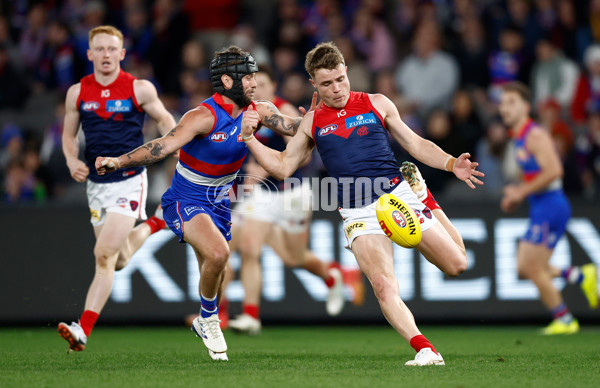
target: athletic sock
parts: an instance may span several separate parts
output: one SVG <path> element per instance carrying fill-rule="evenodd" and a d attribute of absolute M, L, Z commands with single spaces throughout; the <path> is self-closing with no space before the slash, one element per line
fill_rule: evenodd
<path fill-rule="evenodd" d="M 216 295 L 212 298 L 208 298 L 201 294 L 201 305 L 200 314 L 202 318 L 206 318 L 210 317 L 210 316 L 218 313 L 217 301 L 217 297 Z"/>
<path fill-rule="evenodd" d="M 561 271 L 561 277 L 565 279 L 571 284 L 580 284 L 583 280 L 583 274 L 580 269 L 579 267 L 575 266 L 567 268 Z"/>
<path fill-rule="evenodd" d="M 329 272 L 329 270 L 333 268 L 337 269 L 341 271 L 341 267 L 339 263 L 335 261 L 332 261 L 332 262 L 328 264 L 328 276 L 324 281 L 326 285 L 329 289 L 333 287 L 335 283 L 335 279 Z"/>
<path fill-rule="evenodd" d="M 560 305 L 553 309 L 551 311 L 552 314 L 554 319 L 557 320 L 557 319 L 566 324 L 570 324 L 574 318 L 573 316 L 567 307 L 564 302 L 560 304 Z"/>
<path fill-rule="evenodd" d="M 438 209 L 442 210 L 440 205 L 439 204 L 435 199 L 429 189 L 427 189 L 427 196 L 424 200 L 420 201 L 427 206 L 430 210 Z"/>
<path fill-rule="evenodd" d="M 99 316 L 99 314 L 93 311 L 89 310 L 85 310 L 81 315 L 79 323 L 83 330 L 86 336 L 89 336 Z"/>
<path fill-rule="evenodd" d="M 433 345 L 422 335 L 418 335 L 411 338 L 410 343 L 411 346 L 417 353 L 424 348 L 431 348 L 434 353 L 438 354 Z"/>
<path fill-rule="evenodd" d="M 243 308 L 243 314 L 246 314 L 250 316 L 255 319 L 259 319 L 259 306 L 257 305 L 244 305 Z"/>
<path fill-rule="evenodd" d="M 162 220 L 155 216 L 153 216 L 149 218 L 144 222 L 150 227 L 151 231 L 151 234 L 153 234 L 160 230 L 164 229 L 166 226 L 166 221 Z"/>

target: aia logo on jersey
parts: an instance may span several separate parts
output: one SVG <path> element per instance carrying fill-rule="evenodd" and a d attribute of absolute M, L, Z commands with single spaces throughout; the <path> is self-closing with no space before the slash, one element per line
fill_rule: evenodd
<path fill-rule="evenodd" d="M 395 223 L 402 228 L 404 228 L 407 224 L 407 223 L 404 217 L 400 211 L 395 210 L 392 214 L 392 217 Z"/>
<path fill-rule="evenodd" d="M 218 132 L 211 135 L 210 140 L 211 140 L 218 143 L 222 142 L 228 139 L 229 135 L 227 133 L 223 132 Z"/>
<path fill-rule="evenodd" d="M 132 200 L 131 202 L 130 200 L 130 206 L 132 211 L 136 211 L 136 209 L 137 209 L 139 205 L 138 201 L 136 201 Z"/>
<path fill-rule="evenodd" d="M 98 102 L 94 101 L 91 101 L 83 103 L 82 107 L 82 111 L 83 110 L 87 112 L 94 111 L 100 108 L 100 104 Z"/>
<path fill-rule="evenodd" d="M 325 136 L 332 133 L 337 129 L 337 125 L 335 124 L 331 124 L 322 128 L 319 132 L 319 136 Z"/>

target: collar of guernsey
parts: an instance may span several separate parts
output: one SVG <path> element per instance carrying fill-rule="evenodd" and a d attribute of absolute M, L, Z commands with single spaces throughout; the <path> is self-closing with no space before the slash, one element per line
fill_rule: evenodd
<path fill-rule="evenodd" d="M 207 108 L 214 117 L 213 128 L 206 136 L 198 136 L 181 148 L 179 161 L 176 168 L 178 173 L 187 180 L 198 185 L 209 186 L 220 186 L 230 184 L 236 177 L 248 152 L 247 148 L 241 137 L 241 124 L 243 115 L 239 114 L 236 118 L 232 118 L 233 105 L 225 103 L 221 95 L 217 93 L 202 102 L 200 106 Z M 254 107 L 254 102 L 250 105 Z"/>

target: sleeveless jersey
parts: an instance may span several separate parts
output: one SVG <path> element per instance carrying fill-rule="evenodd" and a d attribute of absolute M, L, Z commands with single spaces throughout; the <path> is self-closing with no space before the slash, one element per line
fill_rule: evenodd
<path fill-rule="evenodd" d="M 532 180 L 540 173 L 540 168 L 534 156 L 527 150 L 526 145 L 527 136 L 533 128 L 537 127 L 539 125 L 531 119 L 528 119 L 522 128 L 515 134 L 515 150 L 517 162 L 522 170 L 524 179 L 527 183 Z M 557 179 L 549 185 L 548 190 L 556 190 L 562 188 L 562 184 L 560 179 Z"/>
<path fill-rule="evenodd" d="M 220 95 L 216 93 L 201 104 L 210 110 L 215 120 L 212 130 L 205 136 L 198 136 L 181 148 L 178 162 L 171 187 L 177 194 L 185 196 L 189 198 L 194 197 L 205 201 L 218 202 L 227 198 L 227 193 L 238 173 L 248 152 L 247 148 L 241 136 L 242 113 L 235 119 L 231 117 L 232 106 L 225 103 Z"/>
<path fill-rule="evenodd" d="M 98 83 L 92 74 L 81 79 L 80 83 L 81 87 L 77 102 L 81 122 L 86 141 L 85 152 L 85 159 L 90 170 L 89 179 L 94 182 L 104 183 L 121 181 L 144 171 L 144 167 L 136 167 L 119 170 L 102 176 L 98 176 L 94 164 L 97 156 L 116 156 L 127 153 L 143 144 L 143 135 L 142 130 L 145 114 L 136 100 L 133 87 L 133 83 L 136 78 L 121 70 L 116 80 L 112 83 L 105 86 Z"/>
<path fill-rule="evenodd" d="M 376 201 L 379 196 L 386 192 L 390 192 L 401 179 L 396 161 L 389 142 L 389 134 L 379 113 L 372 105 L 367 93 L 351 92 L 348 101 L 343 109 L 332 108 L 325 105 L 315 111 L 313 120 L 312 135 L 319 153 L 330 176 L 337 179 L 338 205 L 345 208 L 362 207 Z"/>

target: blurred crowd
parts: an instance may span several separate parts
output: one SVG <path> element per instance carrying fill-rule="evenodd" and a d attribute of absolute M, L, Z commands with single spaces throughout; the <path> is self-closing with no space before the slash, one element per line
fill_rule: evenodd
<path fill-rule="evenodd" d="M 500 85 L 511 80 L 521 80 L 532 88 L 534 118 L 551 133 L 565 167 L 564 186 L 568 195 L 591 199 L 600 198 L 600 0 L 313 0 L 5 0 L 0 7 L 0 184 L 3 202 L 86 201 L 67 170 L 61 148 L 61 138 L 65 91 L 92 70 L 87 58 L 89 28 L 109 23 L 123 31 L 127 53 L 122 69 L 155 83 L 163 103 L 177 118 L 212 94 L 208 66 L 213 52 L 233 43 L 252 53 L 258 63 L 268 63 L 276 71 L 279 94 L 296 106 L 309 106 L 312 90 L 303 67 L 305 53 L 320 41 L 334 41 L 345 55 L 352 90 L 386 94 L 397 106 L 403 119 L 413 130 L 455 155 L 469 151 L 486 175 L 484 189 L 472 195 L 461 185 L 459 191 L 450 173 L 424 168 L 423 174 L 435 196 L 500 195 L 503 184 L 517 176 L 509 133 L 496 116 Z M 167 185 L 172 160 L 150 168 L 152 190 L 150 199 L 157 201 Z M 313 158 L 312 175 L 324 175 L 318 158 Z M 399 161 L 411 159 L 398 145 L 395 149 Z M 158 134 L 149 122 L 145 131 L 149 140 Z"/>

